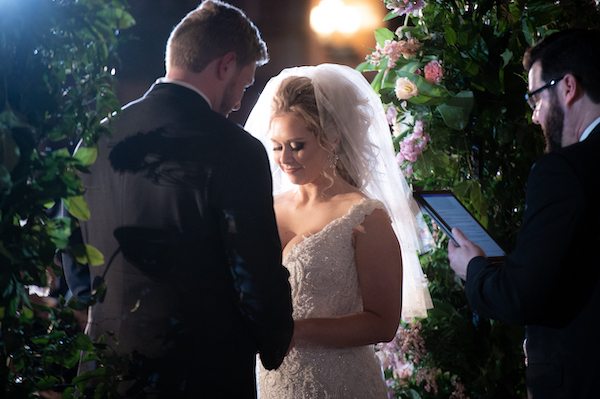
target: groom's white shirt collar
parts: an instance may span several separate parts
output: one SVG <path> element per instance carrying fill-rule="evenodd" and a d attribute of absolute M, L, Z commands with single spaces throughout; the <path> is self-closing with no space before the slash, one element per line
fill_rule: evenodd
<path fill-rule="evenodd" d="M 167 83 L 176 84 L 187 88 L 196 92 L 200 95 L 206 100 L 212 110 L 212 106 L 211 102 L 206 95 L 197 88 L 194 86 L 186 82 L 170 78 L 164 77 L 157 79 L 156 83 Z"/>
<path fill-rule="evenodd" d="M 598 124 L 600 124 L 600 117 L 599 117 L 588 126 L 584 131 L 582 135 L 579 140 L 580 142 L 586 139 L 591 133 Z"/>

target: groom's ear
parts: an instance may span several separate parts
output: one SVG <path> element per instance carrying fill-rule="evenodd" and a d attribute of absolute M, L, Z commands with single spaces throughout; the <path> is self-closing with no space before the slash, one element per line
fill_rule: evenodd
<path fill-rule="evenodd" d="M 231 76 L 235 75 L 237 70 L 237 57 L 235 52 L 229 52 L 220 58 L 218 65 L 218 78 L 221 80 L 227 80 L 231 78 Z"/>

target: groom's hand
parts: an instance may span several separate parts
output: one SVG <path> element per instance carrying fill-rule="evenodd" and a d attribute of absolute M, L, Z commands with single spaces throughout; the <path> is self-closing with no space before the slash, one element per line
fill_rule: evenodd
<path fill-rule="evenodd" d="M 448 255 L 451 267 L 461 279 L 466 280 L 468 264 L 472 258 L 479 256 L 487 257 L 485 253 L 479 246 L 468 240 L 462 232 L 457 228 L 453 228 L 452 233 L 453 237 L 460 246 L 458 248 L 452 241 L 448 245 Z"/>

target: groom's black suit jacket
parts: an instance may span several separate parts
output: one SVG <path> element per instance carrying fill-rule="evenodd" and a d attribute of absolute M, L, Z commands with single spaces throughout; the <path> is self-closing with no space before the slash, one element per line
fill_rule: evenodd
<path fill-rule="evenodd" d="M 528 181 L 525 213 L 514 253 L 508 255 L 501 266 L 494 266 L 481 257 L 475 258 L 469 263 L 466 288 L 469 301 L 475 310 L 486 317 L 527 326 L 527 385 L 534 398 L 590 398 L 598 396 L 598 364 L 600 356 L 600 181 L 597 164 L 600 159 L 600 125 L 587 139 L 540 158 L 532 168 Z"/>
<path fill-rule="evenodd" d="M 286 353 L 293 329 L 290 289 L 287 270 L 281 265 L 281 249 L 272 206 L 271 179 L 266 153 L 262 145 L 237 125 L 211 110 L 201 95 L 177 84 L 160 83 L 153 86 L 144 97 L 126 106 L 110 125 L 115 128 L 112 138 L 101 141 L 98 158 L 89 175 L 83 177 L 91 218 L 81 226 L 84 240 L 104 253 L 105 265 L 91 268 L 93 279 L 104 274 L 107 288 L 103 302 L 94 306 L 90 334 L 94 339 L 109 331 L 117 336 L 119 353 L 137 352 L 150 359 L 140 362 L 142 371 L 150 374 L 162 397 L 249 398 L 255 395 L 254 360 L 258 351 L 266 368 L 278 367 Z"/>

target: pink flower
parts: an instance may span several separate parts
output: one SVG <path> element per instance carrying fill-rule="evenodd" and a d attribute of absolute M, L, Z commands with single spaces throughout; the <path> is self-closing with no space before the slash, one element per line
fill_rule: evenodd
<path fill-rule="evenodd" d="M 399 379 L 406 379 L 410 378 L 413 373 L 413 370 L 410 363 L 406 362 L 404 362 L 398 367 L 393 370 L 393 374 L 394 378 Z"/>
<path fill-rule="evenodd" d="M 413 135 L 415 138 L 419 138 L 423 137 L 423 130 L 424 122 L 422 121 L 416 121 L 415 124 L 413 131 Z"/>
<path fill-rule="evenodd" d="M 417 371 L 417 383 L 419 384 L 424 381 L 426 384 L 424 388 L 427 392 L 431 392 L 433 389 L 433 392 L 436 396 L 438 393 L 438 388 L 437 383 L 435 378 L 436 370 L 428 367 L 423 367 Z"/>
<path fill-rule="evenodd" d="M 378 66 L 380 63 L 382 58 L 387 57 L 388 59 L 388 67 L 393 68 L 400 57 L 404 57 L 406 60 L 416 56 L 423 44 L 413 37 L 407 40 L 386 40 L 382 48 L 377 42 L 375 52 L 365 58 L 372 64 Z"/>
<path fill-rule="evenodd" d="M 396 14 L 400 16 L 405 14 L 414 13 L 424 7 L 424 2 L 421 0 L 384 0 L 386 4 L 386 7 Z"/>
<path fill-rule="evenodd" d="M 418 51 L 423 45 L 418 39 L 412 37 L 407 40 L 404 43 L 402 53 L 405 59 L 408 59 L 412 57 L 416 56 Z"/>
<path fill-rule="evenodd" d="M 391 357 L 392 355 L 386 350 L 381 350 L 376 352 L 376 354 L 378 357 L 380 361 L 382 369 L 386 369 L 390 367 L 391 365 Z"/>
<path fill-rule="evenodd" d="M 399 142 L 400 149 L 396 156 L 396 160 L 401 169 L 405 170 L 405 175 L 409 177 L 413 174 L 413 165 L 426 147 L 431 138 L 429 134 L 424 131 L 424 121 L 416 121 L 414 125 L 412 133 L 407 134 L 402 141 Z M 406 329 L 400 328 L 395 340 L 392 342 L 398 342 L 400 352 L 405 354 L 410 353 L 415 364 L 419 362 L 421 358 L 427 356 L 427 352 L 425 351 L 423 338 L 419 336 L 420 323 L 416 322 L 411 325 L 412 329 Z"/>
<path fill-rule="evenodd" d="M 393 125 L 396 119 L 398 112 L 397 107 L 393 104 L 389 106 L 386 112 L 386 118 L 389 125 Z"/>
<path fill-rule="evenodd" d="M 428 82 L 433 83 L 441 83 L 445 70 L 441 65 L 438 60 L 431 60 L 424 68 L 425 78 Z"/>
<path fill-rule="evenodd" d="M 465 388 L 463 384 L 458 380 L 455 380 L 451 383 L 454 385 L 455 389 L 452 393 L 450 397 L 450 399 L 468 399 L 465 394 Z"/>
<path fill-rule="evenodd" d="M 395 63 L 402 55 L 402 46 L 401 42 L 395 41 L 386 40 L 384 46 L 380 51 L 387 56 L 389 60 L 387 65 L 391 68 L 395 67 Z"/>
<path fill-rule="evenodd" d="M 399 167 L 403 167 L 402 166 L 404 159 L 403 154 L 400 152 L 396 154 L 396 160 L 399 166 Z"/>

